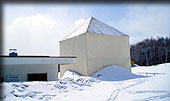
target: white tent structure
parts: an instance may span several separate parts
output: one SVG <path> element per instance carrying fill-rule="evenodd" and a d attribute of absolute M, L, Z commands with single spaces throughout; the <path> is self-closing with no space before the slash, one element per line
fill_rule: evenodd
<path fill-rule="evenodd" d="M 75 30 L 67 36 L 61 41 L 60 42 L 60 55 L 63 56 L 76 56 L 77 58 L 77 63 L 75 64 L 68 65 L 62 66 L 61 70 L 60 71 L 61 77 L 68 70 L 76 71 L 77 72 L 83 75 L 91 76 L 91 75 L 99 70 L 104 67 L 111 65 L 116 65 L 121 66 L 129 70 L 131 70 L 130 65 L 131 67 L 130 60 L 130 53 L 129 40 L 129 36 L 106 24 L 92 17 L 88 19 L 81 25 Z"/>

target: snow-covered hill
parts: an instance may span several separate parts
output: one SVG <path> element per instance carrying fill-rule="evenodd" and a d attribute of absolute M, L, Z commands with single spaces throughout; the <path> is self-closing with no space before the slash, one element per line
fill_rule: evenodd
<path fill-rule="evenodd" d="M 67 71 L 64 75 L 59 81 L 43 82 L 20 82 L 6 83 L 2 83 L 0 87 L 4 92 L 0 97 L 1 100 L 9 101 L 20 100 L 24 100 L 22 101 L 29 100 L 41 100 L 68 101 L 73 101 L 78 100 L 78 101 L 82 100 L 87 101 L 131 101 L 135 100 L 140 101 L 148 101 L 152 100 L 163 101 L 170 101 L 170 63 L 165 63 L 167 64 L 163 64 L 155 66 L 146 67 L 140 66 L 132 68 L 132 73 L 121 67 L 117 66 L 111 66 L 104 68 L 92 75 L 92 77 L 82 76 L 74 72 L 68 71 Z"/>

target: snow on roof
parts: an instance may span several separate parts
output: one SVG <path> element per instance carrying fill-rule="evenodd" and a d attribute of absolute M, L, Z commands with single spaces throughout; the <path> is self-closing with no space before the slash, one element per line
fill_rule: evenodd
<path fill-rule="evenodd" d="M 64 38 L 64 40 L 67 39 L 71 38 L 75 36 L 77 36 L 84 33 L 88 33 L 103 34 L 111 35 L 120 36 L 127 36 L 127 35 L 110 26 L 98 20 L 93 17 L 91 17 L 88 19 L 81 25 L 67 36 Z"/>

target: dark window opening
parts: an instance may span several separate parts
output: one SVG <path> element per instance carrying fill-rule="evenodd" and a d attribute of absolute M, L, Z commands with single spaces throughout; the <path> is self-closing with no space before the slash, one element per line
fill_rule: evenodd
<path fill-rule="evenodd" d="M 58 72 L 60 72 L 60 65 L 58 65 Z"/>
<path fill-rule="evenodd" d="M 4 77 L 1 77 L 0 79 L 0 83 L 4 82 Z"/>
<path fill-rule="evenodd" d="M 32 73 L 34 74 L 30 74 L 26 75 L 28 76 L 28 81 L 47 81 L 47 73 Z"/>

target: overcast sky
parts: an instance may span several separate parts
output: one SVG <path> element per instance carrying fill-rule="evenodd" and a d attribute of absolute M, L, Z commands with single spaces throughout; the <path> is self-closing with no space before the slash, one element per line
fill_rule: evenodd
<path fill-rule="evenodd" d="M 10 48 L 17 48 L 18 54 L 23 55 L 59 55 L 59 41 L 65 37 L 78 26 L 82 23 L 87 19 L 92 16 L 101 21 L 121 31 L 130 36 L 130 44 L 133 44 L 147 38 L 160 36 L 165 37 L 170 35 L 170 4 L 129 4 L 105 4 L 104 5 L 100 4 L 63 4 L 3 4 L 3 29 L 4 27 L 3 34 L 3 54 L 8 54 Z"/>

